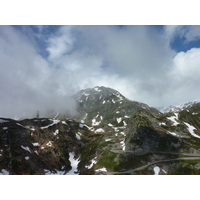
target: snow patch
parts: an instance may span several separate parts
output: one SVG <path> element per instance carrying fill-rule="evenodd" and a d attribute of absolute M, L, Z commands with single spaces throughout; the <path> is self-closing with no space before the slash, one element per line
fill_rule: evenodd
<path fill-rule="evenodd" d="M 200 138 L 200 136 L 194 133 L 194 129 L 195 130 L 197 129 L 193 126 L 185 122 L 184 123 L 188 128 L 188 132 L 189 130 L 190 134 L 197 138 Z"/>
<path fill-rule="evenodd" d="M 59 123 L 61 121 L 59 120 L 52 119 L 50 120 L 54 122 L 53 123 L 44 127 L 41 127 L 41 129 L 44 129 L 49 128 L 49 127 L 54 125 L 55 124 Z"/>
<path fill-rule="evenodd" d="M 79 123 L 79 127 L 82 128 L 86 125 Z"/>
<path fill-rule="evenodd" d="M 26 156 L 25 159 L 28 160 L 29 160 L 29 156 Z"/>
<path fill-rule="evenodd" d="M 38 155 L 39 155 L 37 150 L 33 151 Z"/>
<path fill-rule="evenodd" d="M 64 121 L 62 121 L 62 124 L 69 125 Z"/>
<path fill-rule="evenodd" d="M 166 123 L 164 122 L 160 122 L 159 125 L 161 126 L 162 125 L 166 126 Z"/>
<path fill-rule="evenodd" d="M 2 173 L 0 173 L 0 175 L 9 175 L 9 172 L 7 170 L 3 169 L 2 170 L 1 169 Z"/>
<path fill-rule="evenodd" d="M 105 139 L 106 143 L 108 141 L 111 141 L 111 139 Z"/>
<path fill-rule="evenodd" d="M 123 120 L 124 126 L 127 126 L 127 123 L 124 121 Z"/>
<path fill-rule="evenodd" d="M 125 144 L 125 138 L 124 140 L 119 143 L 122 145 L 122 150 L 124 151 L 126 147 Z"/>
<path fill-rule="evenodd" d="M 58 129 L 52 134 L 56 135 L 60 132 L 59 131 Z"/>
<path fill-rule="evenodd" d="M 171 134 L 171 135 L 179 137 L 180 136 L 176 134 L 176 133 L 168 131 L 167 134 Z"/>
<path fill-rule="evenodd" d="M 112 102 L 115 103 L 114 99 L 112 99 Z"/>
<path fill-rule="evenodd" d="M 7 130 L 9 128 L 7 127 L 3 127 L 3 130 Z"/>
<path fill-rule="evenodd" d="M 83 124 L 85 120 L 88 115 L 88 113 L 86 113 L 84 117 L 81 121 Z"/>
<path fill-rule="evenodd" d="M 96 170 L 94 171 L 98 172 L 102 171 L 107 172 L 106 168 L 104 167 Z"/>
<path fill-rule="evenodd" d="M 120 118 L 117 118 L 117 122 L 120 123 L 122 120 L 121 116 Z"/>
<path fill-rule="evenodd" d="M 92 166 L 98 162 L 94 159 L 98 158 L 96 156 L 93 160 L 92 158 L 91 164 L 88 166 L 84 166 L 88 169 L 92 169 L 90 168 L 94 167 Z"/>
<path fill-rule="evenodd" d="M 53 145 L 52 142 L 53 141 L 49 141 L 46 145 L 50 147 Z"/>
<path fill-rule="evenodd" d="M 81 139 L 80 135 L 76 134 L 76 137 L 79 141 Z"/>
<path fill-rule="evenodd" d="M 40 146 L 39 143 L 35 142 L 37 143 L 32 143 L 33 146 Z"/>
<path fill-rule="evenodd" d="M 71 164 L 72 169 L 66 174 L 69 175 L 79 175 L 75 173 L 77 171 L 78 163 L 79 163 L 78 159 L 76 159 L 78 160 L 74 159 L 74 153 L 69 153 L 69 157 L 70 155 L 69 160 Z"/>
<path fill-rule="evenodd" d="M 177 122 L 178 118 L 178 113 L 174 113 L 175 115 L 176 116 L 167 117 L 167 119 L 171 120 L 173 122 L 173 126 L 176 126 L 180 123 Z"/>
<path fill-rule="evenodd" d="M 153 175 L 159 175 L 160 170 L 161 169 L 157 166 L 154 167 L 154 172 L 155 174 Z"/>
<path fill-rule="evenodd" d="M 22 144 L 21 147 L 22 148 L 25 150 L 30 152 L 31 154 L 31 151 L 29 147 L 28 146 L 24 147 Z"/>
<path fill-rule="evenodd" d="M 100 132 L 104 133 L 105 131 L 101 128 L 99 128 L 95 130 L 95 133 L 100 133 Z"/>
<path fill-rule="evenodd" d="M 96 121 L 96 118 L 92 119 L 92 126 L 97 126 L 102 122 L 100 121 Z"/>
<path fill-rule="evenodd" d="M 123 132 L 120 132 L 120 134 L 125 136 L 127 135 Z"/>

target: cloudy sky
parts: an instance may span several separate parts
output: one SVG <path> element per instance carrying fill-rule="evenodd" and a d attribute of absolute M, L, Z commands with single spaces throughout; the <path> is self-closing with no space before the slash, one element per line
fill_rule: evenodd
<path fill-rule="evenodd" d="M 59 111 L 64 109 L 60 105 L 72 104 L 66 100 L 66 96 L 71 95 L 82 89 L 98 86 L 105 86 L 113 88 L 117 90 L 130 99 L 146 103 L 151 106 L 165 106 L 183 104 L 189 101 L 200 100 L 200 95 L 198 86 L 200 85 L 200 26 L 141 26 L 137 25 L 131 26 L 70 26 L 7 26 L 1 25 L 0 31 L 0 117 L 17 117 L 25 115 L 27 112 L 34 113 L 38 110 L 44 110 L 53 108 Z M 73 106 L 69 107 L 73 110 Z"/>

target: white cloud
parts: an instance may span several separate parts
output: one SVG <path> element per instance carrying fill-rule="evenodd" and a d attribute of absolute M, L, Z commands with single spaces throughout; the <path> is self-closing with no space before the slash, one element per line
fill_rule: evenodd
<path fill-rule="evenodd" d="M 54 68 L 50 67 L 48 62 L 39 55 L 36 51 L 33 44 L 30 41 L 25 35 L 11 27 L 7 26 L 0 26 L 0 90 L 1 90 L 0 97 L 1 101 L 0 106 L 0 116 L 5 117 L 10 117 L 35 116 L 36 111 L 39 110 L 43 113 L 46 112 L 46 109 L 51 109 L 55 107 L 60 110 L 63 110 L 63 106 L 60 107 L 59 105 L 64 105 L 64 109 L 68 109 L 67 103 L 63 104 L 68 100 L 64 100 L 63 93 L 59 91 L 62 90 L 62 85 L 64 81 L 59 79 L 60 75 L 54 72 L 57 72 Z M 73 108 L 72 104 L 68 108 Z M 70 83 L 68 83 L 67 88 L 68 88 Z M 66 88 L 66 94 L 68 90 Z M 63 79 L 66 77 L 62 77 Z"/>
<path fill-rule="evenodd" d="M 189 25 L 185 26 L 183 25 L 179 26 L 177 25 L 174 25 L 170 26 L 165 26 L 165 34 L 167 39 L 168 37 L 169 41 L 173 41 L 175 37 L 185 38 L 184 39 L 186 40 L 183 42 L 187 43 L 200 39 L 200 26 Z"/>
<path fill-rule="evenodd" d="M 197 85 L 200 83 L 200 71 L 199 67 L 200 59 L 200 50 L 194 48 L 186 52 L 181 52 L 177 53 L 170 48 L 170 42 L 178 33 L 181 37 L 187 35 L 188 40 L 195 39 L 198 31 L 194 28 L 187 27 L 188 31 L 183 31 L 184 29 L 178 26 L 167 26 L 162 33 L 151 26 L 128 26 L 120 28 L 117 26 L 62 26 L 54 33 L 45 36 L 41 35 L 47 27 L 42 27 L 39 34 L 46 39 L 48 46 L 46 50 L 50 53 L 47 59 L 40 56 L 37 51 L 34 39 L 31 35 L 31 30 L 27 28 L 20 31 L 8 26 L 0 26 L 0 87 L 1 91 L 0 96 L 1 100 L 0 111 L 0 115 L 10 117 L 14 115 L 21 115 L 28 112 L 35 113 L 37 109 L 44 110 L 52 108 L 59 110 L 67 109 L 67 104 L 71 105 L 71 102 L 66 103 L 65 96 L 73 94 L 78 90 L 99 85 L 110 87 L 120 91 L 124 95 L 130 99 L 143 102 L 153 106 L 158 106 L 174 104 L 195 100 L 199 98 Z M 72 112 L 74 106 L 69 106 Z"/>
<path fill-rule="evenodd" d="M 50 60 L 58 58 L 63 55 L 70 52 L 72 50 L 74 41 L 75 40 L 72 34 L 71 33 L 72 26 L 62 26 L 56 34 L 57 35 L 53 35 L 49 38 L 48 39 L 48 45 L 47 50 L 49 53 L 49 58 Z"/>

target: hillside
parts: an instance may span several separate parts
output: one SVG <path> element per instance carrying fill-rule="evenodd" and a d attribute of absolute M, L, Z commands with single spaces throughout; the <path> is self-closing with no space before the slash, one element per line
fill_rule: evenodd
<path fill-rule="evenodd" d="M 134 174 L 160 174 L 164 175 L 177 174 L 200 174 L 200 109 L 199 104 L 195 103 L 178 110 L 171 110 L 171 112 L 163 113 L 143 103 L 129 100 L 117 91 L 110 88 L 102 87 L 97 87 L 89 89 L 83 90 L 73 96 L 77 104 L 77 110 L 79 114 L 73 119 L 67 119 L 57 116 L 53 118 L 38 118 L 18 120 L 0 118 L 0 174 L 56 174 L 64 175 L 75 174 Z"/>

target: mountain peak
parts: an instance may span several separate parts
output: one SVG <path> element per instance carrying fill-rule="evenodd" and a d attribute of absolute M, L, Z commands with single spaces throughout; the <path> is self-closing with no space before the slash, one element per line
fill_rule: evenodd
<path fill-rule="evenodd" d="M 117 91 L 113 89 L 107 87 L 101 86 L 97 86 L 93 88 L 88 88 L 80 91 L 75 94 L 74 96 L 77 101 L 81 102 L 90 100 L 95 101 L 99 100 L 103 102 L 104 100 L 113 96 L 113 97 L 116 101 L 118 97 L 118 101 L 126 99 L 124 96 Z"/>

